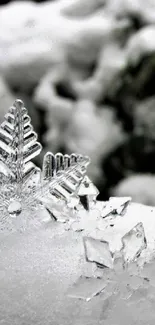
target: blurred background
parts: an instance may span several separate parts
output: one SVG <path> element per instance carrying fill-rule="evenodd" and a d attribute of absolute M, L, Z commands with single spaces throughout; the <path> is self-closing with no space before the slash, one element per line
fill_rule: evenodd
<path fill-rule="evenodd" d="M 106 200 L 110 195 L 121 196 L 132 196 L 135 201 L 155 206 L 155 0 L 54 0 L 52 1 L 1 1 L 0 10 L 0 122 L 2 122 L 5 114 L 16 98 L 21 98 L 25 103 L 44 149 L 36 164 L 41 165 L 44 152 L 48 150 L 55 152 L 70 153 L 74 152 L 89 155 L 91 159 L 89 175 L 100 191 L 99 199 Z"/>

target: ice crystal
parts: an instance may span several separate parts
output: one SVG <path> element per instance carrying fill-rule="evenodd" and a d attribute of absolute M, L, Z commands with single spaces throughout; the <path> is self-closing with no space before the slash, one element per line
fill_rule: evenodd
<path fill-rule="evenodd" d="M 144 227 L 142 222 L 139 223 L 127 233 L 122 237 L 122 243 L 123 245 L 122 250 L 124 261 L 125 265 L 126 264 L 133 261 L 140 256 L 143 250 L 147 247 L 147 243 L 145 235 Z"/>
<path fill-rule="evenodd" d="M 80 198 L 80 200 L 83 206 L 86 210 L 90 210 L 93 206 L 93 205 L 96 201 L 96 197 L 98 196 L 99 192 L 95 185 L 92 182 L 88 177 L 87 175 L 86 175 L 83 180 L 79 189 L 78 194 Z"/>
<path fill-rule="evenodd" d="M 101 212 L 101 216 L 104 218 L 110 215 L 110 214 L 114 214 L 123 215 L 127 207 L 131 200 L 131 197 L 110 197 L 109 201 L 104 205 L 102 210 Z"/>
<path fill-rule="evenodd" d="M 69 297 L 84 300 L 88 302 L 89 301 L 94 297 L 98 295 L 103 292 L 104 288 L 106 287 L 106 283 L 103 279 L 81 276 L 77 281 L 69 290 L 67 294 Z"/>
<path fill-rule="evenodd" d="M 78 154 L 64 155 L 60 153 L 54 154 L 50 152 L 47 152 L 44 157 L 42 170 L 30 161 L 40 153 L 42 149 L 41 143 L 37 142 L 37 134 L 35 133 L 31 124 L 31 120 L 25 107 L 21 100 L 16 100 L 5 116 L 4 121 L 0 127 L 0 209 L 2 213 L 1 223 L 0 227 L 2 230 L 3 220 L 9 217 L 16 217 L 22 213 L 20 212 L 30 209 L 37 209 L 50 203 L 50 210 L 60 202 L 71 204 L 71 196 L 75 202 L 75 197 L 77 197 L 80 184 L 85 176 L 87 167 L 89 163 L 89 158 Z"/>
<path fill-rule="evenodd" d="M 109 244 L 107 241 L 95 239 L 90 237 L 84 237 L 84 245 L 86 257 L 86 260 L 90 262 L 94 262 L 101 266 L 111 268 L 113 268 L 113 262 L 112 255 L 109 248 Z"/>

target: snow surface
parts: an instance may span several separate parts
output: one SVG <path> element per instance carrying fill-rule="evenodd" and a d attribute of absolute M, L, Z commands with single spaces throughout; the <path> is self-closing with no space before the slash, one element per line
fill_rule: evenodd
<path fill-rule="evenodd" d="M 7 325 L 101 325 L 132 325 L 155 324 L 155 314 L 154 310 L 155 298 L 155 261 L 145 265 L 144 269 L 140 270 L 134 262 L 128 270 L 122 268 L 119 259 L 115 270 L 105 269 L 101 269 L 100 272 L 104 282 L 107 281 L 107 287 L 97 296 L 92 298 L 89 302 L 70 297 L 67 293 L 83 274 L 86 261 L 84 251 L 83 236 L 88 235 L 86 228 L 80 232 L 71 230 L 65 231 L 67 225 L 50 220 L 46 212 L 43 216 L 44 221 L 39 225 L 30 231 L 11 233 L 7 235 L 0 233 L 0 324 Z M 155 240 L 155 208 L 148 207 L 136 204 L 130 204 L 125 215 L 121 217 L 117 216 L 110 216 L 102 220 L 98 225 L 104 229 L 98 231 L 107 242 L 108 240 L 113 252 L 121 247 L 121 237 L 139 222 L 143 222 L 148 247 L 142 254 L 140 260 L 141 265 L 147 259 L 154 258 Z M 80 215 L 85 214 L 88 224 L 93 215 L 98 214 L 97 210 L 93 209 L 89 214 L 81 210 Z M 94 229 L 94 239 L 97 233 L 97 230 Z M 97 208 L 99 211 L 101 206 L 98 202 Z M 113 227 L 109 226 L 111 222 L 115 225 Z M 92 228 L 90 232 L 92 237 Z"/>

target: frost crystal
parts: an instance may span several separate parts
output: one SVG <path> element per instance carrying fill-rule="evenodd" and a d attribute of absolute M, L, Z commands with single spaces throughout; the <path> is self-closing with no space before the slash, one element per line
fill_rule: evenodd
<path fill-rule="evenodd" d="M 92 182 L 88 177 L 89 176 L 85 176 L 83 180 L 79 189 L 78 194 L 80 198 L 80 200 L 82 204 L 86 210 L 91 210 L 89 209 L 93 206 L 91 205 L 96 202 L 96 197 L 98 196 L 99 192 L 95 185 Z"/>
<path fill-rule="evenodd" d="M 62 201 L 73 207 L 77 201 L 79 187 L 86 174 L 87 167 L 89 163 L 89 158 L 84 156 L 75 154 L 70 155 L 62 155 L 60 152 L 55 155 L 48 151 L 44 157 L 42 171 L 30 160 L 40 154 L 42 148 L 41 144 L 37 141 L 37 135 L 33 130 L 31 123 L 31 120 L 23 103 L 21 100 L 16 100 L 5 116 L 4 121 L 0 127 L 0 211 L 2 212 L 2 216 L 0 224 L 0 229 L 3 229 L 3 224 L 9 216 L 12 217 L 17 217 L 23 210 L 36 209 L 40 208 L 42 206 L 50 205 L 49 211 L 50 210 Z M 73 202 L 70 201 L 73 196 Z"/>
<path fill-rule="evenodd" d="M 120 197 L 122 198 L 116 197 L 110 197 L 109 201 L 107 201 L 107 202 L 103 208 L 101 214 L 102 217 L 104 218 L 110 215 L 111 214 L 117 214 L 122 215 L 125 211 L 127 207 L 131 200 L 131 197 Z"/>
<path fill-rule="evenodd" d="M 147 243 L 144 230 L 143 224 L 141 222 L 139 223 L 127 233 L 122 237 L 122 245 L 123 243 L 122 251 L 125 264 L 133 261 L 139 257 L 144 249 L 147 247 Z"/>
<path fill-rule="evenodd" d="M 84 237 L 84 245 L 86 257 L 86 260 L 90 262 L 94 262 L 98 264 L 99 266 L 111 268 L 112 270 L 113 266 L 113 260 L 112 255 L 109 248 L 109 243 L 106 241 L 96 239 L 89 237 Z"/>

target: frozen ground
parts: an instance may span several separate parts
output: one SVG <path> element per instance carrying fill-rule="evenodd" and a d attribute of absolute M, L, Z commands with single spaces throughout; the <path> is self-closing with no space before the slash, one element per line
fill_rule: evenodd
<path fill-rule="evenodd" d="M 6 236 L 0 234 L 0 324 L 7 325 L 82 325 L 123 325 L 141 325 L 145 324 L 154 325 L 155 319 L 154 305 L 155 301 L 155 262 L 153 262 L 155 245 L 154 238 L 155 218 L 155 209 L 135 204 L 130 204 L 124 216 L 110 216 L 99 221 L 97 215 L 99 211 L 95 209 L 90 213 L 80 212 L 80 220 L 86 218 L 84 231 L 66 230 L 68 225 L 52 221 L 47 218 L 45 222 L 30 232 L 10 234 Z M 139 259 L 124 269 L 122 267 L 122 260 L 119 255 L 115 261 L 113 270 L 107 268 L 99 269 L 94 263 L 86 262 L 84 253 L 83 236 L 90 236 L 107 240 L 113 253 L 120 247 L 120 238 L 139 222 L 143 223 L 147 244 Z M 148 258 L 153 260 L 146 264 L 143 269 L 138 266 L 143 264 Z M 85 300 L 102 291 L 102 292 L 88 301 Z M 100 210 L 101 203 L 96 207 Z M 93 216 L 96 224 L 92 223 Z"/>

